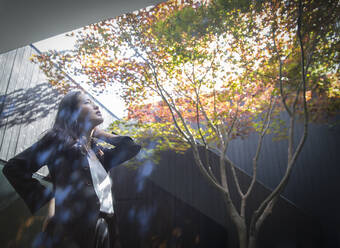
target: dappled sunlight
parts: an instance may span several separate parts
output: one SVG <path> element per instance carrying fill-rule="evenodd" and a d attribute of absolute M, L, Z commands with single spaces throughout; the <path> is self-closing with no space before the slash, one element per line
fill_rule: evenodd
<path fill-rule="evenodd" d="M 28 125 L 36 121 L 38 121 L 48 116 L 50 112 L 57 110 L 57 104 L 54 104 L 59 101 L 61 97 L 58 92 L 54 90 L 50 87 L 49 83 L 41 83 L 31 88 L 25 89 L 18 89 L 9 93 L 11 94 L 1 95 L 0 98 L 1 110 L 0 127 L 6 126 L 11 127 L 24 124 Z"/>
<path fill-rule="evenodd" d="M 139 225 L 139 233 L 142 235 L 149 231 L 150 227 L 150 223 L 151 219 L 154 215 L 157 209 L 157 205 L 153 205 L 152 207 L 149 207 L 145 209 L 138 209 L 136 212 L 135 217 L 138 221 Z"/>
<path fill-rule="evenodd" d="M 140 168 L 138 170 L 138 174 L 136 179 L 137 181 L 137 191 L 140 192 L 143 190 L 144 184 L 144 180 L 151 175 L 154 166 L 152 162 L 151 161 L 147 161 L 144 165 L 140 166 Z"/>

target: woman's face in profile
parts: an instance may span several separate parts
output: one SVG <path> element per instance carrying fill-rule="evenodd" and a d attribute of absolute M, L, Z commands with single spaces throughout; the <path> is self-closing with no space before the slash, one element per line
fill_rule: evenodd
<path fill-rule="evenodd" d="M 103 122 L 103 118 L 100 111 L 98 106 L 86 95 L 81 93 L 78 97 L 79 101 L 79 106 L 80 110 L 78 120 L 78 122 L 82 124 L 84 128 L 89 130 L 102 123 Z"/>

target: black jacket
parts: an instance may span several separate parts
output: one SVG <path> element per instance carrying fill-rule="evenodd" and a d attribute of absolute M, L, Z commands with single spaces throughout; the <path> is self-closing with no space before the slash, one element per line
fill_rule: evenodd
<path fill-rule="evenodd" d="M 9 160 L 3 169 L 3 173 L 11 184 L 27 205 L 30 210 L 33 214 L 52 198 L 55 197 L 55 215 L 49 223 L 41 241 L 48 247 L 57 247 L 60 240 L 66 236 L 70 236 L 82 247 L 92 247 L 94 236 L 95 225 L 98 217 L 100 206 L 99 200 L 95 192 L 93 185 L 86 154 L 75 145 L 67 149 L 63 149 L 63 144 L 50 136 L 46 136 L 13 158 Z M 124 136 L 119 136 L 114 141 L 115 148 L 104 148 L 93 141 L 91 145 L 93 150 L 104 167 L 108 171 L 112 168 L 134 157 L 139 151 L 141 147 L 135 143 L 130 137 Z M 43 165 L 47 165 L 49 170 L 51 179 L 53 186 L 53 191 L 45 187 L 36 179 L 32 178 L 32 174 L 40 169 Z"/>

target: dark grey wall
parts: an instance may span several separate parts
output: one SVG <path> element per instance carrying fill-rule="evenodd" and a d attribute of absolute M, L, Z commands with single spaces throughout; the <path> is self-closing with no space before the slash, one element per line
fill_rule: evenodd
<path fill-rule="evenodd" d="M 192 153 L 189 149 L 184 155 L 169 151 L 162 154 L 161 159 L 159 163 L 146 162 L 138 168 L 138 173 L 136 177 L 137 185 L 141 192 L 147 187 L 148 179 L 168 193 L 182 201 L 197 211 L 213 220 L 220 225 L 225 227 L 227 231 L 229 247 L 238 247 L 237 234 L 235 227 L 228 214 L 222 197 L 220 191 L 206 181 L 207 180 L 200 172 L 194 162 Z M 258 246 L 262 248 L 283 247 L 323 247 L 324 243 L 324 237 L 317 218 L 311 217 L 282 197 L 277 203 L 272 214 L 266 220 L 259 235 Z M 249 199 L 246 213 L 248 221 L 251 213 L 258 207 L 261 202 L 271 191 L 260 183 L 256 183 L 252 194 Z M 230 188 L 231 196 L 237 208 L 240 206 L 240 200 L 235 186 L 232 182 L 231 172 L 228 166 L 227 173 L 228 182 L 231 182 Z M 237 171 L 241 186 L 249 185 L 251 179 L 248 175 L 238 169 Z M 210 152 L 210 163 L 213 167 L 213 171 L 218 175 L 219 160 L 216 154 Z M 123 169 L 118 167 L 119 174 L 115 177 L 115 185 L 126 184 Z M 131 180 L 128 185 L 131 187 Z M 143 185 L 143 178 L 145 182 Z"/>
<path fill-rule="evenodd" d="M 322 226 L 328 243 L 328 247 L 340 247 L 340 183 L 340 125 L 332 126 L 325 124 L 315 124 L 311 123 L 309 127 L 309 135 L 301 153 L 297 160 L 290 179 L 283 196 L 290 201 L 305 213 L 318 219 Z M 287 141 L 272 141 L 272 135 L 265 138 L 263 147 L 259 161 L 258 180 L 271 190 L 278 184 L 284 173 L 287 162 Z M 236 140 L 231 143 L 229 151 L 230 156 L 242 170 L 251 175 L 252 168 L 251 159 L 254 155 L 258 137 L 254 135 L 244 140 Z M 298 123 L 294 138 L 297 145 L 302 133 L 302 124 Z M 332 124 L 340 121 L 340 116 L 332 120 Z M 287 120 L 286 116 L 282 114 L 282 118 Z"/>

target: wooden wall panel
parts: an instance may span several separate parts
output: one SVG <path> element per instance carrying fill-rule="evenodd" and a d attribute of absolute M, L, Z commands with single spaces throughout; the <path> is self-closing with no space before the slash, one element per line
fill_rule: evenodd
<path fill-rule="evenodd" d="M 10 111 L 8 114 L 8 121 L 6 127 L 6 134 L 4 142 L 4 147 L 7 143 L 7 153 L 1 154 L 5 161 L 12 157 L 16 154 L 17 145 L 20 138 L 20 133 L 22 125 L 16 125 L 16 123 L 21 123 L 24 121 L 25 105 L 28 103 L 22 102 L 18 102 L 18 99 L 11 97 L 7 102 L 10 107 Z M 30 49 L 26 48 L 23 48 L 19 50 L 18 56 L 14 64 L 13 73 L 9 82 L 9 86 L 7 95 L 17 96 L 23 88 L 27 88 L 29 85 L 31 77 L 32 66 L 28 66 L 31 65 L 27 63 L 30 62 L 24 58 L 30 57 Z M 6 149 L 2 150 L 6 152 Z M 17 110 L 20 109 L 20 111 Z"/>
<path fill-rule="evenodd" d="M 0 90 L 1 98 L 0 129 L 0 146 L 1 148 L 4 142 L 6 128 L 7 118 L 7 113 L 8 109 L 6 108 L 7 92 L 9 87 L 9 83 L 13 70 L 13 66 L 15 59 L 17 55 L 17 51 L 12 51 L 5 54 L 0 55 L 1 61 L 1 67 Z M 4 153 L 3 149 L 0 149 L 0 154 Z"/>
<path fill-rule="evenodd" d="M 37 141 L 53 125 L 59 101 L 61 100 L 62 96 L 57 90 L 50 85 L 44 73 L 40 70 L 38 65 L 32 63 L 29 59 L 36 51 L 30 45 L 22 48 L 0 55 L 0 98 L 1 102 L 0 129 L 0 159 L 5 160 L 9 159 Z M 117 117 L 108 112 L 104 107 L 99 106 L 105 121 L 100 127 L 105 128 Z"/>
<path fill-rule="evenodd" d="M 3 117 L 5 120 L 5 134 L 3 140 L 2 146 L 0 152 L 0 158 L 7 160 L 8 153 L 10 153 L 10 148 L 12 144 L 12 142 L 16 142 L 16 140 L 12 140 L 13 130 L 14 129 L 12 125 L 11 125 L 16 119 L 17 115 L 14 114 L 15 108 L 15 103 L 13 98 L 8 97 L 8 95 L 12 95 L 15 91 L 18 85 L 18 81 L 19 71 L 20 71 L 23 60 L 24 53 L 24 49 L 19 49 L 13 66 L 11 75 L 7 89 L 6 99 L 3 112 L 5 112 L 5 116 Z"/>

